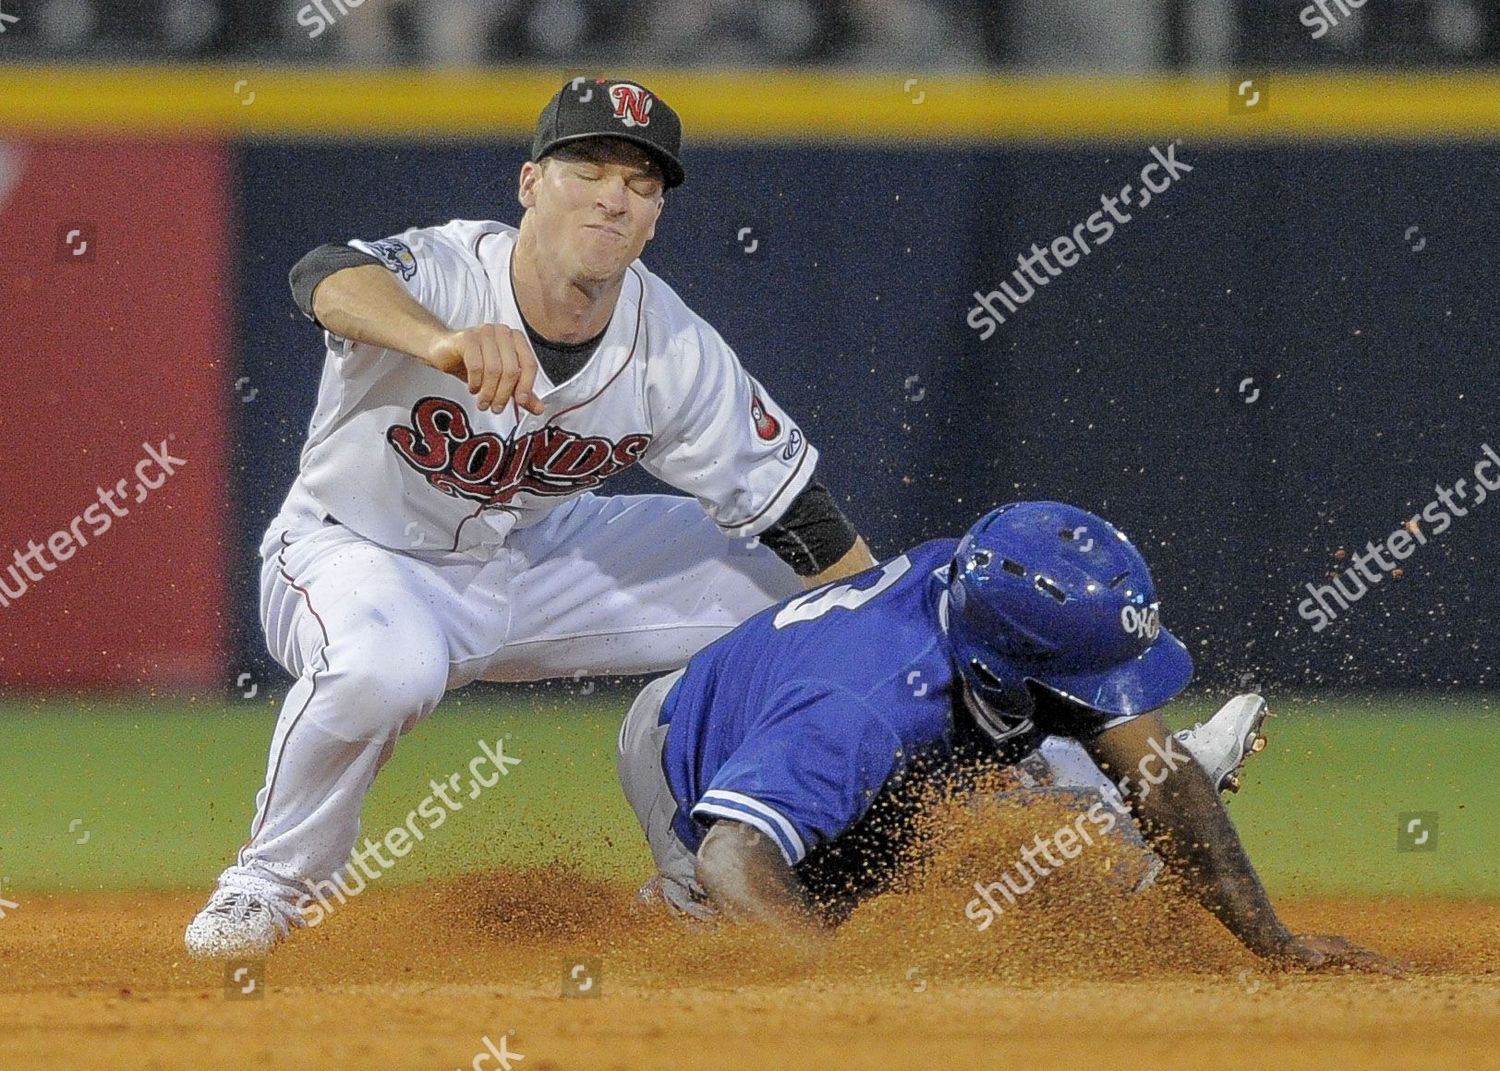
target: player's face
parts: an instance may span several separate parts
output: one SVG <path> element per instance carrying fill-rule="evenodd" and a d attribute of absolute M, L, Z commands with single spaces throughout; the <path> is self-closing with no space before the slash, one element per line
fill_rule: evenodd
<path fill-rule="evenodd" d="M 610 280 L 620 277 L 652 237 L 664 202 L 662 174 L 646 152 L 628 142 L 612 139 L 594 139 L 551 155 L 539 165 L 529 163 L 523 167 L 519 199 L 532 216 L 543 247 L 559 260 L 565 273 L 579 279 Z"/>

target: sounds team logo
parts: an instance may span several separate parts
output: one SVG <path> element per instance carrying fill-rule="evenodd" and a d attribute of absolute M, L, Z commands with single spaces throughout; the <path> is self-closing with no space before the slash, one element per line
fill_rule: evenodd
<path fill-rule="evenodd" d="M 564 496 L 599 486 L 605 478 L 635 463 L 644 454 L 652 441 L 649 435 L 637 433 L 624 436 L 618 442 L 597 436 L 584 436 L 550 424 L 510 442 L 493 433 L 474 433 L 462 405 L 440 397 L 427 397 L 413 407 L 410 426 L 398 424 L 389 428 L 385 437 L 403 460 L 423 475 L 432 486 L 448 495 L 459 496 L 492 506 L 503 505 L 522 492 L 545 496 Z"/>
<path fill-rule="evenodd" d="M 627 83 L 616 83 L 610 87 L 609 95 L 613 105 L 615 117 L 628 127 L 645 127 L 649 125 L 650 113 L 654 100 L 650 93 L 638 86 Z"/>

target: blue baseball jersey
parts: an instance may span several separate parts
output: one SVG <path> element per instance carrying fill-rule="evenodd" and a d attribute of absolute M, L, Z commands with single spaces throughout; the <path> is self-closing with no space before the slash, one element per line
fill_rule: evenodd
<path fill-rule="evenodd" d="M 663 705 L 660 721 L 670 724 L 661 761 L 677 805 L 673 831 L 695 852 L 712 821 L 725 818 L 750 824 L 774 841 L 792 866 L 859 823 L 879 793 L 920 757 L 941 754 L 952 748 L 955 675 L 938 616 L 955 540 L 927 542 L 858 576 L 795 596 L 758 614 L 693 657 Z"/>

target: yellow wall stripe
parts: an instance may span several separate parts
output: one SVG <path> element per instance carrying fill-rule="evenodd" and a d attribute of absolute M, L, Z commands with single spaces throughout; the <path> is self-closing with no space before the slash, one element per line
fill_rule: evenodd
<path fill-rule="evenodd" d="M 1360 138 L 1407 140 L 1500 138 L 1500 76 L 1479 74 L 1341 76 L 1274 73 L 1255 87 L 1264 93 L 1264 110 L 1248 112 L 1230 107 L 1239 77 L 1106 80 L 1070 78 L 964 77 L 867 73 L 629 71 L 669 101 L 683 116 L 688 138 L 793 140 L 828 139 L 862 142 L 1047 141 L 1066 139 L 1189 137 L 1238 140 Z M 0 66 L 0 132 L 53 134 L 256 135 L 272 137 L 475 136 L 529 134 L 543 103 L 569 75 L 553 68 L 458 72 L 312 70 L 244 67 L 86 67 Z"/>

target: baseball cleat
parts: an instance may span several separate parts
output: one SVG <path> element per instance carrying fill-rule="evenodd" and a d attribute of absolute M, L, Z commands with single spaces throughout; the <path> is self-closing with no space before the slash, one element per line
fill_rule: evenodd
<path fill-rule="evenodd" d="M 188 925 L 184 935 L 185 946 L 190 955 L 196 958 L 256 957 L 268 953 L 274 945 L 288 934 L 291 926 L 301 924 L 300 915 L 295 909 L 274 898 L 260 896 L 240 890 L 221 888 L 214 892 L 207 904 Z"/>
<path fill-rule="evenodd" d="M 1176 737 L 1205 771 L 1218 791 L 1238 792 L 1241 786 L 1239 772 L 1249 755 L 1265 750 L 1266 739 L 1260 730 L 1268 714 L 1266 701 L 1258 694 L 1248 693 L 1232 698 L 1208 721 L 1177 733 Z"/>

